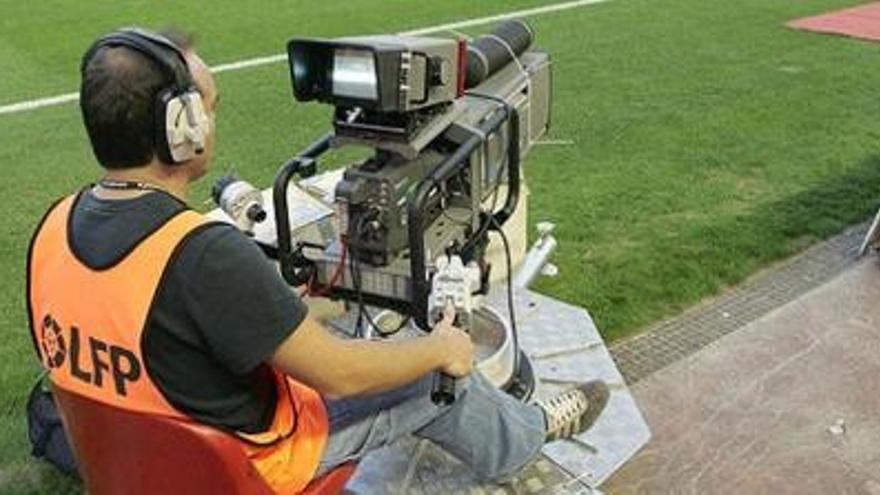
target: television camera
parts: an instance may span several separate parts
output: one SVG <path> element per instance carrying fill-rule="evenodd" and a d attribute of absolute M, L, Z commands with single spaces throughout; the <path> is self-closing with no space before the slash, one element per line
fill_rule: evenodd
<path fill-rule="evenodd" d="M 517 209 L 522 189 L 522 159 L 549 127 L 551 98 L 551 63 L 548 54 L 531 48 L 535 36 L 529 24 L 515 19 L 498 25 L 491 33 L 473 40 L 388 35 L 331 39 L 292 39 L 287 46 L 294 98 L 302 102 L 315 101 L 333 106 L 332 130 L 282 166 L 276 177 L 272 195 L 277 236 L 277 256 L 284 279 L 293 286 L 308 285 L 313 293 L 359 304 L 361 317 L 370 318 L 363 305 L 393 310 L 410 318 L 420 328 L 429 329 L 445 305 L 454 304 L 461 326 L 467 329 L 483 319 L 481 297 L 488 293 L 491 267 L 486 258 L 490 232 L 499 232 Z M 347 167 L 333 192 L 339 235 L 328 246 L 295 241 L 291 233 L 289 187 L 296 176 L 304 178 L 315 173 L 318 159 L 330 150 L 345 146 L 361 146 L 374 150 L 370 158 Z M 531 393 L 526 361 L 519 356 L 512 301 L 509 305 L 514 349 L 506 388 L 519 397 Z M 452 401 L 451 380 L 442 380 L 434 400 Z"/>

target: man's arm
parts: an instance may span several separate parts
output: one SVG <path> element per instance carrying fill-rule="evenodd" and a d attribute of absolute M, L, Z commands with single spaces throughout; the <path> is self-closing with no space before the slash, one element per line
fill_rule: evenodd
<path fill-rule="evenodd" d="M 459 377 L 467 375 L 472 369 L 474 347 L 469 336 L 452 324 L 454 317 L 451 312 L 447 312 L 444 318 L 428 336 L 394 341 L 376 341 L 340 338 L 333 335 L 312 318 L 306 318 L 291 336 L 286 339 L 272 356 L 270 364 L 316 390 L 323 395 L 331 397 L 343 397 L 376 393 L 399 387 L 412 382 L 432 371 L 437 370 Z"/>
<path fill-rule="evenodd" d="M 322 325 L 306 316 L 309 310 L 290 288 L 253 242 L 229 226 L 217 226 L 205 230 L 188 242 L 199 244 L 184 251 L 195 259 L 180 274 L 187 297 L 181 299 L 187 306 L 188 316 L 197 322 L 207 352 L 236 376 L 246 375 L 261 363 L 266 362 L 328 396 L 347 396 L 378 392 L 406 384 L 438 368 L 454 375 L 464 375 L 470 370 L 474 350 L 468 335 L 452 326 L 453 315 L 447 315 L 430 335 L 404 341 L 353 341 L 332 336 Z"/>

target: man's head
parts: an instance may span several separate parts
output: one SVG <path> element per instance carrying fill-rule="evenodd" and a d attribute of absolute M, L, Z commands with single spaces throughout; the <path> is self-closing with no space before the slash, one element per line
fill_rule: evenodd
<path fill-rule="evenodd" d="M 103 167 L 110 170 L 135 169 L 147 167 L 159 168 L 162 173 L 180 175 L 193 179 L 203 175 L 213 153 L 214 139 L 213 119 L 218 96 L 213 78 L 206 64 L 192 49 L 192 44 L 187 38 L 179 35 L 158 36 L 145 31 L 145 38 L 137 35 L 130 41 L 136 46 L 129 46 L 129 36 L 125 34 L 126 42 L 100 42 L 87 55 L 83 62 L 80 101 L 85 125 L 96 157 Z M 170 153 L 166 143 L 165 106 L 160 95 L 176 96 L 177 89 L 191 84 L 201 96 L 204 109 L 204 120 L 197 114 L 198 129 L 203 135 L 202 152 L 177 163 L 167 155 L 172 154 L 180 155 L 191 143 L 192 133 L 177 133 L 184 140 L 183 147 L 172 144 L 174 151 Z M 170 104 L 170 121 L 184 130 L 189 130 L 189 121 L 194 115 L 178 105 Z M 177 49 L 167 47 L 164 43 L 172 43 Z"/>

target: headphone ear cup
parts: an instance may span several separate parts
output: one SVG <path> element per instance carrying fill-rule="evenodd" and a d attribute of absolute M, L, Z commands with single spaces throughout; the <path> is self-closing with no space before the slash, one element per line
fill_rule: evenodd
<path fill-rule="evenodd" d="M 165 102 L 164 123 L 164 138 L 171 161 L 170 163 L 181 163 L 192 159 L 203 152 L 207 135 L 210 131 L 210 123 L 204 108 L 201 96 L 197 91 L 189 91 L 180 95 L 172 97 Z"/>

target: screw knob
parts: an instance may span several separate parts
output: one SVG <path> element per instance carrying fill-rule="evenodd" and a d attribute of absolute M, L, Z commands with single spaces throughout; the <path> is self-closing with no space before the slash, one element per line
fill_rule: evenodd
<path fill-rule="evenodd" d="M 536 226 L 538 233 L 541 238 L 545 237 L 551 234 L 554 230 L 556 226 L 554 223 L 545 221 L 546 222 L 539 222 Z"/>

